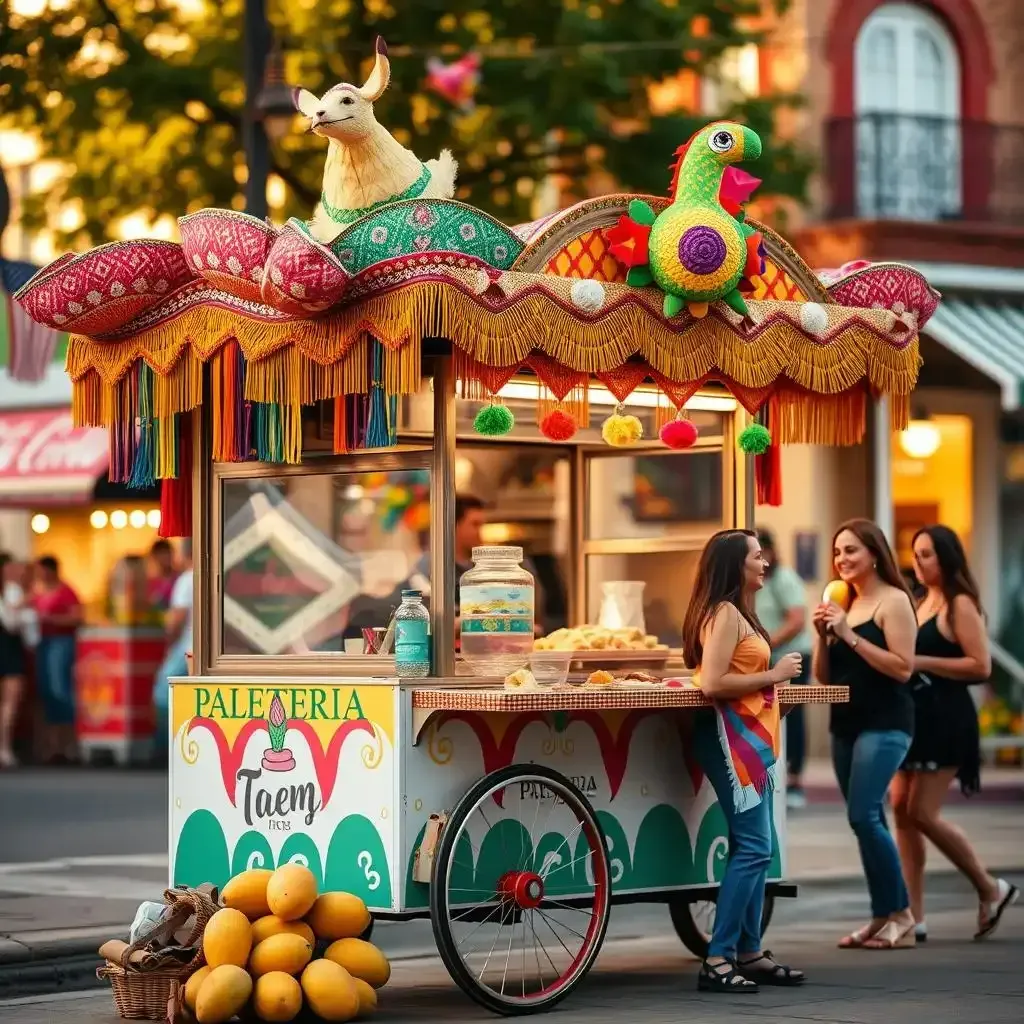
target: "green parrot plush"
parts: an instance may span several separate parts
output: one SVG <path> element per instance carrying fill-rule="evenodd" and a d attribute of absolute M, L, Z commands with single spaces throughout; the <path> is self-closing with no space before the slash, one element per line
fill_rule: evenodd
<path fill-rule="evenodd" d="M 730 165 L 761 156 L 761 140 L 753 130 L 733 122 L 715 122 L 698 131 L 677 153 L 670 205 L 659 215 L 643 200 L 632 200 L 627 214 L 609 234 L 612 254 L 628 269 L 627 282 L 637 286 L 656 284 L 664 294 L 663 310 L 665 317 L 673 317 L 686 308 L 695 318 L 706 316 L 709 304 L 721 299 L 742 316 L 749 315 L 742 291 L 749 290 L 749 278 L 763 272 L 763 240 L 761 234 L 745 222 L 741 203 L 760 181 Z M 728 169 L 731 173 L 725 188 L 722 181 Z"/>

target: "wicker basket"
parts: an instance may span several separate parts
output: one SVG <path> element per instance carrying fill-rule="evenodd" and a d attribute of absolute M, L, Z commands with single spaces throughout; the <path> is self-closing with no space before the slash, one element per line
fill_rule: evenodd
<path fill-rule="evenodd" d="M 167 889 L 164 894 L 164 902 L 173 909 L 167 920 L 126 948 L 119 962 L 109 960 L 97 970 L 97 978 L 111 982 L 115 1007 L 121 1018 L 136 1020 L 168 1020 L 169 1002 L 176 998 L 178 986 L 206 963 L 200 940 L 206 925 L 218 908 L 212 895 L 199 891 L 187 889 Z M 156 940 L 166 941 L 194 915 L 195 923 L 184 947 L 196 950 L 194 956 L 186 964 L 175 956 L 157 953 L 155 965 L 143 971 L 129 964 L 131 955 Z"/>

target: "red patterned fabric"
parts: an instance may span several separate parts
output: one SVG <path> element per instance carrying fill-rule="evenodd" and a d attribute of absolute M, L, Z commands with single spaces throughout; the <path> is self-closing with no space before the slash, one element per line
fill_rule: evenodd
<path fill-rule="evenodd" d="M 829 291 L 839 304 L 850 307 L 890 309 L 899 315 L 908 312 L 916 314 L 919 330 L 931 318 L 940 300 L 940 294 L 929 285 L 924 276 L 910 266 L 891 264 L 876 264 L 857 269 L 829 285 Z"/>
<path fill-rule="evenodd" d="M 575 371 L 562 365 L 550 357 L 539 353 L 532 353 L 525 364 L 535 373 L 538 378 L 559 401 L 564 400 L 574 388 L 580 388 L 586 385 L 588 378 L 587 373 Z"/>
<path fill-rule="evenodd" d="M 137 240 L 105 244 L 79 256 L 59 260 L 34 277 L 15 297 L 34 321 L 57 330 L 90 336 L 101 336 L 125 324 L 146 310 L 163 302 L 169 294 L 194 278 L 186 263 L 181 247 L 174 243 L 155 240 Z"/>
<path fill-rule="evenodd" d="M 184 218 L 179 222 L 182 250 L 191 269 L 215 287 L 247 301 L 261 301 L 261 285 L 269 254 L 278 234 L 277 230 L 264 222 L 246 214 L 227 210 L 207 209 Z"/>
<path fill-rule="evenodd" d="M 623 402 L 652 372 L 649 366 L 642 362 L 630 362 L 610 371 L 602 372 L 595 374 L 597 378 L 619 402 Z"/>
<path fill-rule="evenodd" d="M 289 223 L 280 232 L 270 252 L 262 285 L 262 300 L 280 310 L 295 315 L 305 316 L 328 309 L 341 299 L 352 276 L 341 264 L 330 250 L 314 241 Z"/>

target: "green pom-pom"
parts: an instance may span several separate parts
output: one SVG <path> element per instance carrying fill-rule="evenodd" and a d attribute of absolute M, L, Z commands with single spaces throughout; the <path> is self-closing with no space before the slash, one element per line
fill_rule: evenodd
<path fill-rule="evenodd" d="M 499 436 L 507 434 L 512 430 L 515 422 L 514 417 L 508 408 L 503 405 L 493 404 L 482 408 L 477 414 L 474 420 L 474 428 L 477 433 L 486 436 Z"/>
<path fill-rule="evenodd" d="M 740 449 L 747 454 L 756 455 L 763 455 L 771 445 L 771 436 L 769 430 L 759 423 L 753 423 L 745 428 L 739 435 L 738 442 Z"/>

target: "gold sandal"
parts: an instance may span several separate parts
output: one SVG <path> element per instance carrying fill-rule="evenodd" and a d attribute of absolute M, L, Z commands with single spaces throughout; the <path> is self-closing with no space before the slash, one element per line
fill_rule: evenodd
<path fill-rule="evenodd" d="M 843 949 L 860 949 L 864 947 L 864 943 L 876 935 L 880 929 L 873 929 L 872 925 L 868 924 L 841 939 L 838 944 L 838 948 Z"/>
<path fill-rule="evenodd" d="M 915 922 L 911 920 L 909 924 L 902 926 L 894 921 L 888 921 L 872 936 L 865 941 L 863 948 L 875 950 L 890 950 L 916 947 Z"/>

